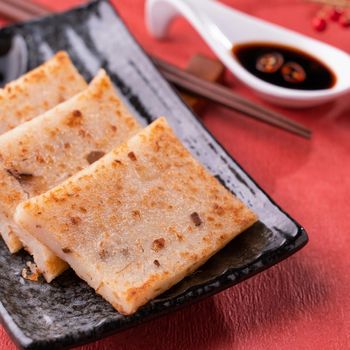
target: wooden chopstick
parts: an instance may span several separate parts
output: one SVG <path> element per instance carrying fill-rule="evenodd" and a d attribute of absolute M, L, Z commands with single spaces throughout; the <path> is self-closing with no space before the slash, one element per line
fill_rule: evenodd
<path fill-rule="evenodd" d="M 11 4 L 21 10 L 32 15 L 32 17 L 35 16 L 43 16 L 48 14 L 51 12 L 50 9 L 41 4 L 38 4 L 34 2 L 27 0 L 3 0 L 5 1 L 1 1 L 1 3 Z"/>
<path fill-rule="evenodd" d="M 306 138 L 311 138 L 311 131 L 302 125 L 287 118 L 278 113 L 251 102 L 234 93 L 228 88 L 199 78 L 161 60 L 153 58 L 155 64 L 169 81 L 178 86 L 204 97 L 228 107 L 244 113 L 256 119 L 292 132 Z"/>
<path fill-rule="evenodd" d="M 258 120 L 280 128 L 306 138 L 311 138 L 311 131 L 302 125 L 287 118 L 278 113 L 254 103 L 236 94 L 229 89 L 217 84 L 206 81 L 182 70 L 157 58 L 153 58 L 153 61 L 163 74 L 167 80 L 171 82 L 175 85 L 203 97 L 227 107 L 238 111 Z M 27 20 L 37 16 L 42 16 L 51 12 L 50 10 L 39 4 L 26 0 L 0 0 L 0 13 L 12 20 Z"/>
<path fill-rule="evenodd" d="M 20 8 L 17 8 L 10 3 L 3 0 L 1 0 L 0 3 L 0 14 L 9 19 L 15 21 L 25 21 L 29 20 L 33 18 L 33 15 L 27 11 L 24 10 Z"/>
<path fill-rule="evenodd" d="M 250 106 L 240 104 L 233 100 L 228 100 L 225 96 L 221 96 L 212 91 L 209 86 L 199 86 L 172 73 L 167 72 L 163 71 L 165 78 L 176 85 L 185 89 L 192 92 L 195 91 L 200 95 L 208 99 L 219 103 L 229 108 L 233 109 L 237 111 L 245 114 L 255 119 L 269 124 L 293 133 L 308 139 L 311 137 L 310 131 L 301 129 L 290 124 L 285 123 L 285 120 L 276 119 L 276 118 L 263 112 L 259 111 L 254 108 Z"/>
<path fill-rule="evenodd" d="M 221 94 L 225 96 L 229 99 L 238 102 L 275 117 L 277 119 L 283 120 L 286 123 L 305 131 L 309 130 L 302 125 L 287 118 L 280 114 L 262 106 L 254 103 L 246 99 L 235 93 L 230 89 L 218 84 L 213 83 L 199 78 L 177 67 L 154 57 L 152 58 L 156 65 L 163 70 L 168 72 L 173 73 L 191 81 L 194 83 L 198 83 L 208 88 L 212 89 L 217 93 Z M 207 83 L 209 84 L 202 84 Z"/>

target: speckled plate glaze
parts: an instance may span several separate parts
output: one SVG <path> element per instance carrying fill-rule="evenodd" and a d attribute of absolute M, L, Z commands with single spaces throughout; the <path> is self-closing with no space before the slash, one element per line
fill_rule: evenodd
<path fill-rule="evenodd" d="M 18 346 L 24 349 L 57 349 L 66 348 L 91 341 L 136 325 L 216 293 L 242 281 L 286 258 L 306 244 L 307 236 L 303 228 L 278 207 L 224 150 L 195 117 L 156 69 L 128 31 L 112 6 L 107 1 L 101 0 L 62 14 L 55 15 L 25 24 L 0 29 L 0 78 L 6 80 L 38 65 L 60 49 L 68 51 L 74 62 L 87 79 L 91 78 L 102 65 L 111 76 L 115 85 L 132 111 L 146 125 L 161 115 L 166 116 L 178 135 L 195 156 L 234 193 L 238 196 L 259 215 L 260 221 L 233 241 L 196 272 L 148 304 L 132 316 L 127 317 L 119 314 L 70 270 L 50 284 L 30 282 L 23 279 L 20 273 L 29 256 L 24 252 L 11 256 L 0 241 L 0 313 L 3 323 Z M 17 67 L 12 66 L 17 59 Z"/>

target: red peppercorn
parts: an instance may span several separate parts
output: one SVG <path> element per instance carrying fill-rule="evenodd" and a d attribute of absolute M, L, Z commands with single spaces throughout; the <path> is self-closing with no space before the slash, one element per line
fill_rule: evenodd
<path fill-rule="evenodd" d="M 325 19 L 324 18 L 316 17 L 312 20 L 312 22 L 313 28 L 318 31 L 321 32 L 325 30 L 327 26 L 327 23 Z"/>
<path fill-rule="evenodd" d="M 333 21 L 337 22 L 340 18 L 343 13 L 343 11 L 339 9 L 335 8 L 332 8 L 329 13 L 329 18 Z"/>
<path fill-rule="evenodd" d="M 350 27 L 350 16 L 348 15 L 342 15 L 339 20 L 339 24 L 343 27 L 346 28 Z"/>

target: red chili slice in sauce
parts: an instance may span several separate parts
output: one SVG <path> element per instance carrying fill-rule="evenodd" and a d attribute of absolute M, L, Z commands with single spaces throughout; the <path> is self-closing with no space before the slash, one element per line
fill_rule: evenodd
<path fill-rule="evenodd" d="M 283 57 L 280 53 L 276 52 L 270 52 L 272 53 L 267 53 L 258 57 L 256 64 L 256 69 L 264 73 L 274 73 L 278 71 L 280 69 L 284 62 L 284 58 Z"/>

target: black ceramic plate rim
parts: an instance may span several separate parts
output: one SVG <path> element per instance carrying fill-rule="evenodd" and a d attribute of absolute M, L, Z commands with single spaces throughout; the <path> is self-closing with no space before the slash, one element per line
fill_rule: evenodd
<path fill-rule="evenodd" d="M 249 268 L 250 274 L 232 281 L 229 277 L 234 274 L 237 269 L 229 268 L 225 273 L 214 278 L 208 282 L 197 285 L 187 289 L 184 293 L 180 303 L 177 301 L 176 305 L 171 305 L 171 299 L 169 303 L 171 311 L 178 309 L 212 295 L 217 293 L 244 280 L 253 276 L 261 271 L 278 263 L 293 254 L 304 246 L 308 241 L 307 235 L 303 227 L 301 226 L 272 199 L 251 177 L 238 163 L 238 166 L 249 178 L 254 184 L 276 208 L 293 222 L 297 228 L 297 232 L 293 240 L 291 239 L 277 249 L 271 249 L 271 253 L 266 261 L 261 262 L 261 256 L 257 256 L 256 259 L 245 266 L 241 266 L 238 270 Z M 80 332 L 79 342 L 74 341 L 73 337 L 66 334 L 57 336 L 52 341 L 61 344 L 63 348 L 80 345 L 95 340 L 97 340 L 130 327 L 128 322 L 125 322 L 122 327 L 113 327 L 113 320 L 106 329 L 96 336 L 95 332 L 101 328 L 105 327 L 103 324 L 85 329 L 86 330 Z M 31 349 L 38 349 L 47 346 L 47 341 L 39 341 L 28 338 L 16 324 L 0 301 L 0 314 L 3 324 L 15 342 L 20 348 Z M 161 297 L 158 302 L 151 302 L 151 316 L 141 317 L 139 322 L 130 321 L 134 326 L 138 323 L 142 323 L 161 316 L 169 312 L 168 308 L 161 308 Z M 219 288 L 215 287 L 202 295 L 195 297 L 188 295 L 199 286 L 214 286 L 221 278 L 221 283 Z M 14 25 L 1 29 L 1 32 L 11 31 L 15 28 L 24 28 L 40 22 L 44 19 L 40 18 L 29 22 Z M 68 11 L 86 11 L 93 7 L 98 3 L 104 2 L 109 3 L 107 0 L 98 0 Z M 228 153 L 203 124 L 200 119 L 198 120 L 201 125 L 222 149 L 228 158 L 232 158 Z M 55 14 L 44 17 L 46 21 L 54 17 L 65 16 L 66 12 L 59 14 Z M 129 33 L 132 39 L 142 48 L 133 36 Z M 174 93 L 178 95 L 176 91 L 170 86 Z M 154 66 L 153 62 L 149 59 L 150 63 Z M 222 280 L 224 274 L 225 281 Z M 144 50 L 144 54 L 148 57 Z"/>

